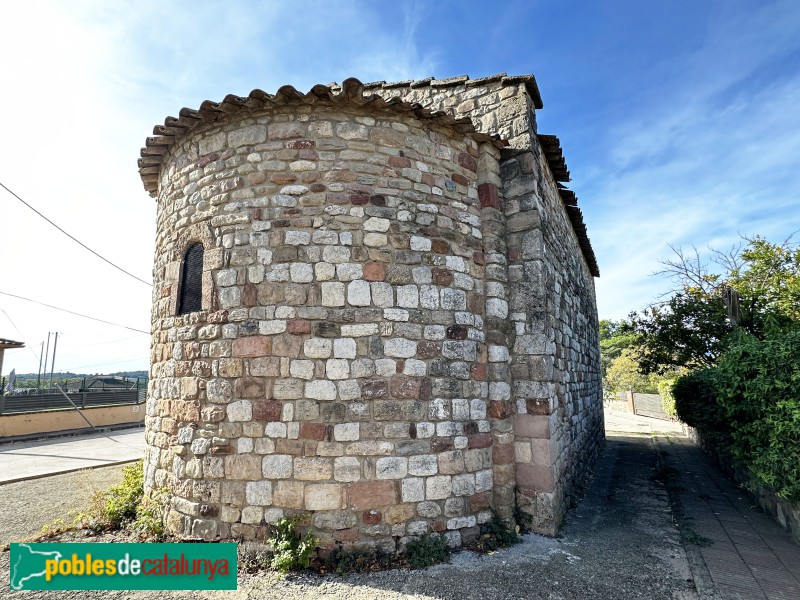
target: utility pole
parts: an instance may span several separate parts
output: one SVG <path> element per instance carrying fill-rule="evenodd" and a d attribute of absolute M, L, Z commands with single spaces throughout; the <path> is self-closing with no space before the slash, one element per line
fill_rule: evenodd
<path fill-rule="evenodd" d="M 54 367 L 56 352 L 58 336 L 59 332 L 55 332 L 55 336 L 53 352 L 51 366 L 50 380 L 49 381 L 48 389 L 52 388 L 52 384 Z"/>
<path fill-rule="evenodd" d="M 45 374 L 46 379 L 46 369 L 49 356 L 49 349 L 51 332 L 48 332 L 47 344 L 47 348 L 45 352 L 44 364 Z M 40 361 L 40 373 L 37 379 L 37 389 L 41 389 L 41 359 Z"/>

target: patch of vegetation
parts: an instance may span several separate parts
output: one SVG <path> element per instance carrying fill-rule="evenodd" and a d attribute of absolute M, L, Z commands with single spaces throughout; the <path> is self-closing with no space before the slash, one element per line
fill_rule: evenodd
<path fill-rule="evenodd" d="M 426 534 L 407 543 L 404 550 L 404 556 L 411 567 L 415 569 L 428 567 L 443 562 L 449 562 L 451 553 L 451 549 L 447 540 L 444 536 L 438 535 Z"/>
<path fill-rule="evenodd" d="M 481 534 L 479 538 L 470 545 L 470 549 L 482 552 L 492 552 L 500 548 L 507 547 L 520 542 L 519 532 L 521 528 L 517 525 L 512 529 L 508 524 L 499 514 L 493 512 L 491 520 L 485 523 L 480 526 Z"/>
<path fill-rule="evenodd" d="M 145 496 L 144 491 L 143 460 L 122 468 L 123 481 L 95 494 L 92 499 L 91 507 L 85 512 L 71 512 L 72 521 L 68 522 L 62 519 L 58 519 L 43 527 L 41 533 L 43 537 L 50 537 L 74 530 L 87 529 L 94 533 L 124 530 L 142 541 L 162 541 L 166 535 L 164 522 L 169 490 L 161 489 L 149 496 Z"/>
<path fill-rule="evenodd" d="M 308 517 L 301 515 L 280 519 L 270 527 L 270 534 L 266 541 L 273 547 L 273 554 L 270 564 L 271 568 L 283 574 L 296 569 L 309 567 L 311 560 L 319 541 L 313 534 L 310 527 L 303 536 L 298 530 L 299 523 Z"/>
<path fill-rule="evenodd" d="M 318 563 L 319 571 L 323 573 L 332 572 L 339 574 L 371 572 L 389 569 L 401 565 L 397 557 L 380 549 L 346 549 L 339 546 L 333 550 Z"/>

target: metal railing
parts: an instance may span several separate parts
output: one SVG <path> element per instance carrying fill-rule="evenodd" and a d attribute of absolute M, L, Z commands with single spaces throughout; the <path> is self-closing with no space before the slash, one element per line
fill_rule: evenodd
<path fill-rule="evenodd" d="M 31 395 L 8 395 L 0 396 L 0 415 L 68 409 L 73 411 L 75 407 L 60 392 L 51 390 L 38 390 L 45 393 L 38 393 Z M 145 400 L 147 390 L 142 389 L 138 390 L 66 392 L 69 399 L 80 409 L 102 406 L 133 404 L 142 404 Z"/>

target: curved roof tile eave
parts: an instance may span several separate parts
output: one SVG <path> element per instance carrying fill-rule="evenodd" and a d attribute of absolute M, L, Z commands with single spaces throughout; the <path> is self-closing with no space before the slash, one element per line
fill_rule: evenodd
<path fill-rule="evenodd" d="M 336 104 L 345 102 L 358 106 L 367 106 L 380 110 L 390 110 L 415 117 L 420 120 L 431 121 L 437 125 L 450 127 L 480 142 L 489 142 L 500 148 L 508 144 L 497 136 L 490 136 L 476 131 L 469 117 L 455 118 L 441 111 L 431 111 L 418 104 L 406 102 L 398 98 L 387 100 L 376 94 L 365 94 L 367 87 L 356 78 L 348 78 L 340 84 L 315 85 L 305 94 L 288 85 L 282 87 L 273 95 L 258 89 L 254 90 L 246 97 L 228 95 L 220 102 L 205 100 L 198 109 L 181 108 L 178 117 L 167 116 L 163 125 L 155 125 L 152 137 L 148 137 L 138 160 L 139 172 L 145 189 L 151 197 L 156 197 L 163 158 L 178 141 L 202 124 L 215 122 L 230 115 L 247 110 L 256 110 L 269 106 L 278 106 L 292 102 L 311 104 L 321 101 Z"/>

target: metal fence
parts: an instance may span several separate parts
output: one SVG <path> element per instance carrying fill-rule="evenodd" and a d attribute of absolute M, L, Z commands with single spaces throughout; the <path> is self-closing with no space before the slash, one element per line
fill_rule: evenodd
<path fill-rule="evenodd" d="M 47 391 L 51 393 L 39 393 L 35 395 L 10 395 L 0 396 L 0 415 L 75 408 L 61 393 Z M 67 396 L 77 407 L 82 409 L 92 407 L 144 403 L 146 395 L 146 390 L 99 391 L 67 392 Z"/>
<path fill-rule="evenodd" d="M 634 394 L 634 404 L 635 414 L 665 420 L 671 420 L 671 418 L 664 410 L 661 396 L 657 394 L 647 394 L 638 392 Z"/>

